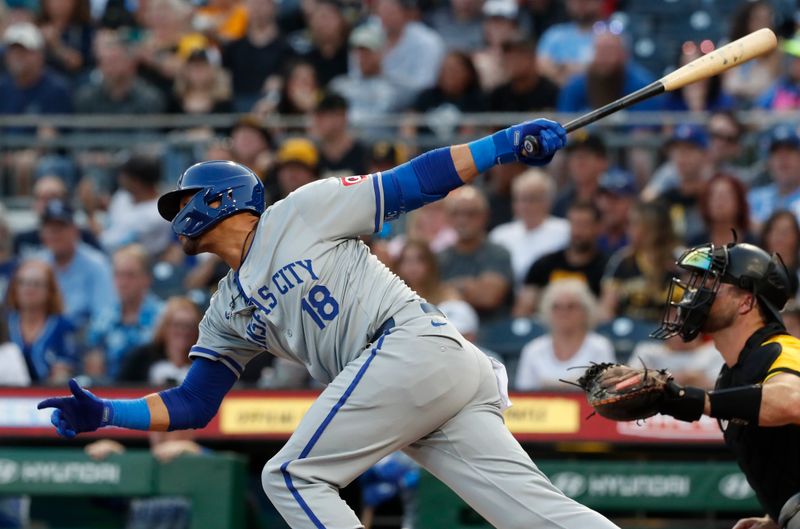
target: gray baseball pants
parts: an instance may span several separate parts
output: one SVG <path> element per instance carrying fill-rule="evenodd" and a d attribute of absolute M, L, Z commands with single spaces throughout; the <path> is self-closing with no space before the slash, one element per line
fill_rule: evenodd
<path fill-rule="evenodd" d="M 356 515 L 340 497 L 338 492 L 384 456 L 401 449 L 448 486 L 494 526 L 500 529 L 610 529 L 618 527 L 597 513 L 563 495 L 536 466 L 507 429 L 500 411 L 501 397 L 490 361 L 481 351 L 458 334 L 450 325 L 435 327 L 430 316 L 413 307 L 396 314 L 396 326 L 348 364 L 316 400 L 286 445 L 263 467 L 262 484 L 268 497 L 293 529 L 354 529 L 363 527 Z"/>

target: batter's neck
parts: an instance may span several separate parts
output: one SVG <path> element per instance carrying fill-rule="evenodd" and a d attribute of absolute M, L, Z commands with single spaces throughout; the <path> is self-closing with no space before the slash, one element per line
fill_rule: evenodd
<path fill-rule="evenodd" d="M 249 214 L 233 215 L 223 221 L 214 229 L 209 232 L 208 247 L 204 250 L 216 254 L 232 268 L 237 271 L 244 261 L 253 242 L 259 217 Z"/>

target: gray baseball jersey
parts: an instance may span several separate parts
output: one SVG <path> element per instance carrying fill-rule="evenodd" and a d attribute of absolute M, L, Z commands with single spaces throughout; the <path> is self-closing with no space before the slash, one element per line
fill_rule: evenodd
<path fill-rule="evenodd" d="M 200 338 L 190 355 L 220 361 L 239 375 L 250 358 L 265 351 L 304 363 L 316 379 L 328 384 L 301 421 L 288 442 L 264 467 L 261 482 L 268 497 L 293 529 L 354 529 L 362 525 L 337 492 L 387 454 L 401 449 L 450 486 L 494 525 L 503 529 L 549 527 L 567 529 L 616 529 L 607 519 L 562 495 L 541 473 L 505 427 L 501 411 L 505 389 L 495 375 L 491 361 L 384 266 L 354 237 L 380 230 L 385 210 L 380 175 L 329 179 L 306 185 L 266 210 L 257 225 L 253 243 L 240 268 L 224 277 L 200 326 Z M 381 335 L 368 343 L 381 327 Z M 394 326 L 382 326 L 390 318 Z"/>
<path fill-rule="evenodd" d="M 305 364 L 314 379 L 327 384 L 361 351 L 380 325 L 404 305 L 419 298 L 383 264 L 355 236 L 379 231 L 383 221 L 380 177 L 354 176 L 344 178 L 326 179 L 304 186 L 267 209 L 258 222 L 252 245 L 238 271 L 231 271 L 222 279 L 200 326 L 200 338 L 189 354 L 221 361 L 240 375 L 247 361 L 264 351 Z"/>

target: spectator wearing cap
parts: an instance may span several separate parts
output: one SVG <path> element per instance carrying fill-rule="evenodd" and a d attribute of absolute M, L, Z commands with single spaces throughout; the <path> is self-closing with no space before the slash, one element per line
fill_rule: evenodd
<path fill-rule="evenodd" d="M 335 76 L 347 74 L 348 68 L 348 39 L 350 31 L 350 26 L 343 9 L 340 0 L 316 0 L 313 9 L 306 12 L 308 31 L 310 39 L 310 48 L 306 51 L 296 49 L 294 50 L 313 66 L 320 86 L 325 87 Z"/>
<path fill-rule="evenodd" d="M 400 88 L 399 96 L 405 105 L 410 104 L 420 91 L 435 84 L 445 52 L 444 42 L 438 34 L 427 26 L 415 20 L 416 0 L 376 0 L 376 13 L 387 36 L 387 44 L 382 61 L 383 70 L 386 76 Z"/>
<path fill-rule="evenodd" d="M 502 61 L 503 69 L 508 73 L 508 82 L 499 86 L 492 91 L 489 97 L 489 107 L 491 111 L 500 112 L 513 112 L 551 110 L 557 106 L 559 90 L 558 86 L 545 76 L 541 74 L 537 64 L 536 50 L 533 42 L 518 36 L 513 36 L 501 44 L 502 52 Z"/>
<path fill-rule="evenodd" d="M 785 209 L 791 211 L 800 219 L 800 136 L 793 125 L 779 125 L 771 130 L 769 138 L 769 153 L 767 161 L 768 174 L 772 183 L 752 189 L 748 195 L 748 201 L 750 205 L 751 218 L 756 225 L 763 224 L 774 211 Z"/>
<path fill-rule="evenodd" d="M 222 52 L 223 66 L 231 74 L 234 99 L 234 109 L 238 112 L 248 112 L 262 96 L 278 99 L 283 72 L 293 51 L 281 34 L 276 21 L 276 8 L 274 0 L 247 0 L 248 19 L 246 35 L 225 45 Z"/>
<path fill-rule="evenodd" d="M 579 201 L 571 204 L 567 213 L 570 231 L 568 247 L 543 256 L 535 261 L 527 271 L 522 286 L 517 295 L 513 312 L 515 316 L 531 316 L 536 312 L 542 291 L 553 282 L 566 279 L 576 279 L 587 283 L 594 296 L 600 297 L 601 283 L 608 257 L 598 249 L 597 240 L 601 230 L 601 217 L 599 209 L 590 201 Z"/>
<path fill-rule="evenodd" d="M 368 149 L 364 144 L 355 138 L 349 129 L 347 113 L 348 108 L 346 100 L 338 94 L 328 93 L 322 99 L 317 106 L 312 115 L 310 134 L 317 142 L 319 153 L 319 172 L 321 177 L 338 177 L 367 174 L 367 167 Z"/>
<path fill-rule="evenodd" d="M 162 302 L 151 291 L 152 276 L 150 268 L 150 259 L 144 247 L 138 244 L 134 244 L 118 249 L 113 255 L 112 260 L 114 284 L 119 301 L 112 309 L 91 322 L 87 335 L 86 342 L 89 350 L 84 356 L 84 373 L 98 380 L 118 381 L 120 372 L 126 361 L 128 353 L 135 347 L 145 344 L 150 340 L 162 308 Z"/>
<path fill-rule="evenodd" d="M 703 225 L 698 206 L 698 199 L 713 171 L 708 160 L 708 137 L 703 127 L 691 125 L 679 125 L 674 131 L 672 136 L 666 145 L 669 160 L 675 170 L 677 177 L 677 185 L 660 193 L 656 198 L 667 205 L 676 233 L 684 240 L 693 240 L 702 230 Z"/>
<path fill-rule="evenodd" d="M 118 190 L 112 195 L 105 217 L 105 224 L 101 225 L 94 216 L 97 211 L 88 211 L 92 217 L 92 223 L 103 247 L 108 252 L 113 252 L 122 247 L 134 243 L 141 243 L 151 257 L 157 256 L 167 248 L 173 239 L 173 234 L 169 224 L 157 212 L 158 185 L 161 179 L 161 170 L 159 160 L 149 155 L 135 154 L 121 164 L 117 171 Z"/>
<path fill-rule="evenodd" d="M 570 78 L 561 88 L 557 109 L 561 112 L 581 112 L 600 107 L 649 84 L 655 80 L 650 73 L 630 60 L 621 36 L 608 31 L 604 31 L 597 34 L 594 39 L 595 53 L 585 72 Z M 636 111 L 657 111 L 663 107 L 663 97 L 655 97 L 636 104 L 629 110 Z M 576 1 L 596 1 L 594 0 L 572 0 Z"/>
<path fill-rule="evenodd" d="M 756 107 L 775 111 L 800 109 L 800 36 L 796 35 L 793 39 L 787 40 L 783 45 L 783 51 L 787 61 L 784 67 L 785 74 L 776 80 L 772 86 L 760 95 L 756 101 Z"/>
<path fill-rule="evenodd" d="M 172 96 L 170 99 L 168 111 L 172 113 L 193 114 L 229 113 L 233 111 L 231 82 L 229 74 L 214 59 L 210 51 L 202 47 L 191 52 L 187 58 L 180 65 L 176 73 Z"/>
<path fill-rule="evenodd" d="M 67 76 L 74 77 L 87 70 L 92 60 L 92 51 L 93 29 L 91 25 L 90 4 L 89 0 L 44 0 L 41 4 L 41 11 L 38 24 L 41 30 L 46 44 L 47 58 L 47 63 L 57 71 Z"/>
<path fill-rule="evenodd" d="M 376 24 L 365 24 L 355 28 L 350 35 L 349 44 L 353 60 L 347 74 L 333 79 L 329 85 L 329 91 L 340 94 L 347 100 L 350 120 L 363 126 L 368 137 L 377 134 L 384 128 L 379 124 L 382 117 L 399 109 L 397 88 L 382 71 L 382 51 L 385 45 L 386 37 L 381 27 Z"/>
<path fill-rule="evenodd" d="M 601 230 L 597 240 L 599 251 L 607 255 L 611 255 L 628 244 L 627 232 L 628 228 L 629 212 L 638 195 L 635 178 L 631 173 L 619 168 L 611 168 L 601 176 L 596 202 L 601 215 Z"/>
<path fill-rule="evenodd" d="M 284 198 L 290 193 L 301 187 L 318 179 L 319 175 L 319 152 L 312 142 L 306 138 L 296 137 L 285 140 L 277 153 L 275 173 L 280 198 Z"/>
<path fill-rule="evenodd" d="M 90 77 L 89 83 L 78 88 L 75 98 L 75 108 L 77 112 L 85 114 L 147 114 L 164 112 L 166 106 L 164 97 L 158 90 L 137 75 L 137 61 L 131 44 L 123 41 L 120 35 L 112 32 L 103 32 L 96 37 L 94 49 L 97 66 L 96 70 Z"/>
<path fill-rule="evenodd" d="M 570 21 L 550 26 L 541 36 L 537 50 L 542 72 L 553 80 L 559 85 L 564 85 L 573 76 L 584 72 L 595 54 L 595 39 L 594 27 L 596 23 L 601 21 L 603 16 L 603 0 L 566 0 L 566 7 Z"/>
<path fill-rule="evenodd" d="M 23 22 L 9 25 L 3 33 L 3 42 L 6 48 L 4 55 L 5 65 L 5 73 L 0 74 L 0 115 L 33 114 L 41 115 L 56 114 L 70 114 L 73 110 L 69 85 L 63 78 L 49 70 L 45 65 L 45 44 L 43 36 L 37 27 L 31 23 Z M 26 127 L 0 129 L 0 133 L 33 134 L 36 130 Z M 24 160 L 20 158 L 16 164 L 17 170 L 26 173 L 30 172 L 31 168 L 25 168 Z M 39 127 L 39 132 L 43 133 L 46 127 Z M 24 174 L 19 178 L 27 178 Z"/>
<path fill-rule="evenodd" d="M 4 55 L 6 71 L 0 77 L 0 114 L 67 114 L 72 112 L 71 96 L 68 84 L 64 79 L 45 67 L 45 41 L 39 29 L 31 23 L 24 22 L 9 25 L 3 34 L 3 42 L 6 47 Z"/>
<path fill-rule="evenodd" d="M 48 201 L 57 200 L 68 201 L 69 193 L 66 185 L 60 177 L 53 175 L 45 175 L 36 180 L 33 187 L 33 196 L 32 209 L 38 219 L 41 219 Z M 40 236 L 40 230 L 37 226 L 31 229 L 19 232 L 13 238 L 14 255 L 24 258 L 32 255 L 42 250 L 42 242 Z M 81 238 L 84 243 L 99 249 L 101 245 L 92 231 L 82 227 L 80 231 Z"/>
<path fill-rule="evenodd" d="M 569 244 L 569 223 L 564 219 L 549 215 L 556 190 L 552 179 L 544 172 L 536 168 L 528 170 L 516 178 L 512 184 L 512 206 L 515 220 L 495 227 L 489 234 L 489 240 L 507 249 L 510 252 L 515 285 L 521 285 L 531 265 L 539 258 L 549 253 L 562 249 Z"/>
<path fill-rule="evenodd" d="M 708 180 L 698 198 L 698 206 L 703 222 L 704 229 L 694 237 L 687 240 L 687 246 L 692 247 L 711 242 L 717 246 L 723 246 L 735 240 L 731 230 L 735 230 L 737 242 L 757 243 L 750 229 L 750 210 L 747 200 L 747 190 L 741 181 L 734 176 L 720 172 Z"/>
<path fill-rule="evenodd" d="M 63 299 L 65 315 L 80 332 L 87 327 L 88 323 L 114 307 L 117 301 L 110 265 L 104 254 L 80 242 L 80 234 L 73 217 L 73 212 L 67 203 L 55 199 L 46 204 L 41 220 L 40 235 L 45 248 L 41 257 L 53 266 Z"/>
<path fill-rule="evenodd" d="M 479 48 L 483 42 L 482 29 L 482 8 L 483 0 L 451 0 L 448 4 L 437 7 L 426 17 L 426 21 L 442 38 L 448 50 L 456 50 L 469 53 Z"/>
<path fill-rule="evenodd" d="M 242 164 L 250 168 L 264 181 L 274 162 L 274 147 L 275 143 L 271 133 L 264 126 L 258 118 L 252 115 L 245 115 L 234 124 L 230 134 L 231 143 L 230 158 L 234 161 Z"/>
<path fill-rule="evenodd" d="M 508 73 L 503 66 L 503 55 L 502 44 L 508 40 L 510 35 L 516 35 L 521 33 L 518 14 L 519 10 L 516 0 L 487 0 L 484 4 L 482 10 L 484 16 L 482 28 L 483 39 L 481 48 L 472 53 L 472 58 L 480 79 L 482 89 L 487 93 L 508 81 Z"/>
<path fill-rule="evenodd" d="M 711 114 L 708 120 L 708 148 L 707 155 L 712 174 L 724 173 L 733 175 L 748 183 L 752 181 L 754 177 L 753 171 L 743 165 L 741 140 L 746 131 L 743 125 L 731 111 L 719 111 Z M 648 182 L 644 192 L 644 198 L 651 199 L 666 190 L 677 186 L 678 176 L 674 164 L 668 161 L 656 170 Z"/>
<path fill-rule="evenodd" d="M 477 311 L 482 323 L 508 315 L 510 309 L 513 274 L 509 252 L 503 247 L 488 240 L 486 229 L 488 218 L 488 203 L 484 195 L 476 187 L 467 185 L 452 192 L 445 202 L 452 226 L 456 233 L 456 240 L 453 245 L 438 254 L 439 268 L 444 284 L 457 291 L 460 297 L 466 301 Z"/>
<path fill-rule="evenodd" d="M 62 296 L 50 265 L 42 261 L 28 260 L 21 264 L 12 278 L 8 292 L 6 321 L 11 341 L 22 351 L 28 371 L 21 376 L 34 384 L 62 384 L 76 371 L 79 358 L 74 326 L 63 314 Z"/>
<path fill-rule="evenodd" d="M 570 205 L 576 201 L 592 201 L 596 199 L 601 175 L 608 169 L 608 158 L 605 142 L 598 135 L 581 132 L 572 137 L 566 148 L 567 157 L 566 164 L 566 170 L 569 180 L 569 186 L 559 193 L 554 203 L 552 213 L 556 216 L 565 218 Z"/>

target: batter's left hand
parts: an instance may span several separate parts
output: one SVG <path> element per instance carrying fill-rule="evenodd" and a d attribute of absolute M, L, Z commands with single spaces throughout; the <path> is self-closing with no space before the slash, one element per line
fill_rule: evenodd
<path fill-rule="evenodd" d="M 513 147 L 517 160 L 531 166 L 540 166 L 545 165 L 551 161 L 555 153 L 566 145 L 567 137 L 566 130 L 558 123 L 548 119 L 541 118 L 509 127 L 505 131 Z M 524 140 L 525 136 L 533 136 L 538 140 L 539 148 L 538 152 L 533 155 L 525 153 L 523 149 Z"/>

